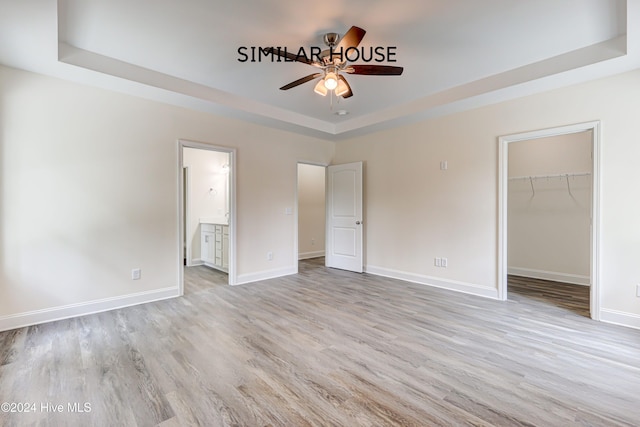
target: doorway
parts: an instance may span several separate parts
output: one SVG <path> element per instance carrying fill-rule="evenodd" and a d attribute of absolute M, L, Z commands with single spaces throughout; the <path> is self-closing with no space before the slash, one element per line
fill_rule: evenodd
<path fill-rule="evenodd" d="M 296 261 L 321 258 L 325 256 L 326 216 L 326 183 L 326 166 L 307 163 L 297 163 L 297 240 L 296 244 L 297 252 L 297 257 Z"/>
<path fill-rule="evenodd" d="M 201 271 L 189 270 L 189 278 L 196 277 L 200 278 L 200 286 L 207 281 L 232 285 L 236 283 L 236 269 L 235 160 L 235 149 L 182 140 L 178 140 L 179 175 L 179 249 L 180 275 L 179 280 L 180 294 L 184 296 L 185 269 L 199 269 Z"/>
<path fill-rule="evenodd" d="M 507 299 L 509 274 L 528 278 L 532 281 L 550 281 L 589 286 L 589 310 L 591 318 L 599 321 L 599 283 L 598 276 L 599 254 L 599 122 L 586 123 L 507 136 L 499 138 L 500 163 L 499 178 L 499 266 L 498 289 L 500 299 Z"/>
<path fill-rule="evenodd" d="M 364 257 L 363 244 L 363 162 L 357 162 L 327 166 L 298 162 L 297 167 L 297 220 L 294 257 L 297 267 L 300 259 L 317 257 L 323 252 L 326 267 L 335 268 L 361 273 L 364 269 L 363 262 Z M 313 206 L 313 232 L 310 234 L 305 221 L 310 218 L 307 213 L 307 206 Z M 305 182 L 313 174 L 313 191 L 305 187 Z M 317 240 L 314 236 L 322 236 L 324 243 L 321 251 L 316 246 Z M 310 194 L 314 194 L 312 200 L 308 200 Z"/>

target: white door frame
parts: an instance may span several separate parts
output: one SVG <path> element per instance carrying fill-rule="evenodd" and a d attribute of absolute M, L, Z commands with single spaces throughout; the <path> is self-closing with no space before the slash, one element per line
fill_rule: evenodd
<path fill-rule="evenodd" d="M 510 143 L 515 142 L 587 131 L 592 131 L 592 148 L 593 152 L 592 159 L 592 210 L 591 214 L 592 220 L 590 256 L 591 256 L 590 287 L 590 314 L 592 319 L 600 321 L 600 257 L 600 205 L 601 183 L 600 165 L 601 147 L 601 125 L 599 121 L 588 122 L 540 130 L 504 136 L 499 137 L 499 209 L 498 263 L 498 299 L 507 300 L 508 249 L 507 244 L 508 172 L 508 148 Z"/>
<path fill-rule="evenodd" d="M 184 204 L 183 213 L 183 217 L 189 218 L 191 210 L 191 171 L 189 166 L 183 166 L 183 189 L 184 191 L 182 200 Z M 191 243 L 187 241 L 186 236 L 191 236 L 191 227 L 189 221 L 183 221 L 183 229 L 185 234 L 182 237 L 184 245 L 187 254 L 183 257 L 186 261 L 185 266 L 189 267 L 193 266 L 192 255 L 192 247 Z"/>
<path fill-rule="evenodd" d="M 234 285 L 237 283 L 236 254 L 236 178 L 235 174 L 237 153 L 235 148 L 212 145 L 204 143 L 179 139 L 177 144 L 178 156 L 178 231 L 178 266 L 179 295 L 184 295 L 184 271 L 183 267 L 184 251 L 183 247 L 184 235 L 184 223 L 185 219 L 183 215 L 184 185 L 183 178 L 183 148 L 192 148 L 211 151 L 223 152 L 229 154 L 229 257 L 228 280 L 228 285 Z"/>

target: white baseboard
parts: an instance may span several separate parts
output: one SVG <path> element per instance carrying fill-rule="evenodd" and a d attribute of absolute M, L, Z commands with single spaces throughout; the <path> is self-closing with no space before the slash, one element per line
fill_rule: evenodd
<path fill-rule="evenodd" d="M 237 278 L 236 285 L 246 284 L 263 280 L 266 280 L 289 275 L 296 274 L 298 269 L 294 267 L 286 267 L 284 268 L 268 270 L 252 273 L 238 275 Z"/>
<path fill-rule="evenodd" d="M 494 299 L 498 299 L 498 292 L 497 288 L 487 287 L 475 284 L 468 283 L 439 278 L 380 267 L 372 266 L 366 266 L 365 270 L 367 273 L 406 281 L 470 294 Z"/>
<path fill-rule="evenodd" d="M 640 315 L 630 313 L 607 309 L 600 309 L 600 321 L 632 328 L 636 329 L 640 329 Z"/>
<path fill-rule="evenodd" d="M 557 272 L 515 267 L 508 267 L 508 274 L 518 276 L 566 283 L 588 286 L 590 286 L 590 277 L 586 276 L 566 273 Z"/>
<path fill-rule="evenodd" d="M 57 307 L 9 315 L 0 317 L 0 331 L 9 330 L 27 326 L 55 321 L 73 317 L 77 317 L 155 301 L 177 297 L 180 295 L 178 287 L 171 287 L 156 290 L 143 292 L 121 296 L 102 299 L 88 302 L 73 304 Z"/>
<path fill-rule="evenodd" d="M 325 256 L 325 251 L 323 250 L 321 251 L 310 252 L 300 253 L 298 255 L 298 259 L 300 260 L 321 257 Z"/>

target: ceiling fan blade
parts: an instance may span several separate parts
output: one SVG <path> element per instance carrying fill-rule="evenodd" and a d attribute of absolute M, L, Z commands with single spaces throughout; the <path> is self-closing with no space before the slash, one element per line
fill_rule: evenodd
<path fill-rule="evenodd" d="M 280 90 L 287 90 L 297 86 L 305 83 L 323 75 L 323 73 L 316 73 L 309 75 L 292 82 L 280 88 Z"/>
<path fill-rule="evenodd" d="M 320 65 L 316 62 L 312 61 L 304 55 L 299 55 L 295 53 L 290 52 L 285 49 L 282 49 L 271 47 L 266 51 L 270 55 L 272 54 L 284 58 L 286 58 L 292 61 L 299 62 L 314 66 Z"/>
<path fill-rule="evenodd" d="M 348 91 L 344 94 L 340 96 L 345 99 L 350 97 L 353 96 L 353 93 L 351 88 L 348 82 L 344 76 L 340 75 L 338 75 L 339 80 L 340 80 L 345 83 L 346 87 L 347 85 Z"/>
<path fill-rule="evenodd" d="M 335 46 L 334 51 L 340 52 L 340 51 L 344 52 L 351 47 L 356 48 L 360 43 L 366 33 L 364 29 L 354 26 L 352 26 L 344 35 L 339 41 L 339 43 Z"/>
<path fill-rule="evenodd" d="M 351 65 L 343 71 L 350 74 L 371 75 L 401 75 L 403 72 L 403 67 L 392 66 L 378 65 Z"/>

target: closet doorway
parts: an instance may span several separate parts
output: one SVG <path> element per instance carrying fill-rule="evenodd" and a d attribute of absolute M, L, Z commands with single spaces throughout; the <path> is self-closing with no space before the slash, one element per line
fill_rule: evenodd
<path fill-rule="evenodd" d="M 200 287 L 205 286 L 207 281 L 232 285 L 236 283 L 236 262 L 235 167 L 235 149 L 182 140 L 178 140 L 179 172 L 178 176 L 179 200 L 179 224 L 180 294 L 184 294 L 186 268 L 190 279 L 194 278 Z"/>
<path fill-rule="evenodd" d="M 499 297 L 506 300 L 509 282 L 520 292 L 531 292 L 552 300 L 555 296 L 559 305 L 597 320 L 599 316 L 598 268 L 599 122 L 594 122 L 508 136 L 500 138 L 500 228 L 499 251 Z M 562 298 L 578 300 L 582 297 L 584 306 L 577 303 L 573 306 Z"/>

